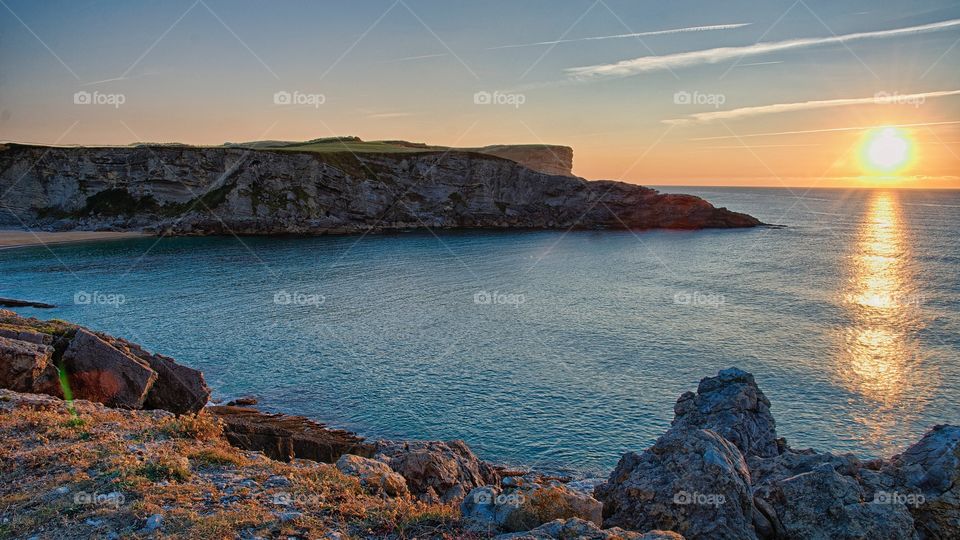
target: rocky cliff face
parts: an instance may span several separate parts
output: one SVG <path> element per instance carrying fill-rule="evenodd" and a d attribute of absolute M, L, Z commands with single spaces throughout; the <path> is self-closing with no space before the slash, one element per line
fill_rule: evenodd
<path fill-rule="evenodd" d="M 212 148 L 161 146 L 70 148 L 7 145 L 0 150 L 0 224 L 67 229 L 139 229 L 176 234 L 267 234 L 290 233 L 317 234 L 420 228 L 488 227 L 493 228 L 659 228 L 752 227 L 760 223 L 753 217 L 715 207 L 695 196 L 661 194 L 650 188 L 610 181 L 589 182 L 579 178 L 537 172 L 508 159 L 467 151 L 399 153 L 305 152 L 222 147 Z"/>
<path fill-rule="evenodd" d="M 535 171 L 553 175 L 573 176 L 572 170 L 573 162 L 573 149 L 567 146 L 549 145 L 494 145 L 475 149 L 477 152 L 509 159 Z"/>

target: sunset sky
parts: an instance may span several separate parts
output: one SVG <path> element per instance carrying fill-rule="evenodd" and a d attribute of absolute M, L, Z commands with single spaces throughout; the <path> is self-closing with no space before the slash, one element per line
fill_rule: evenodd
<path fill-rule="evenodd" d="M 577 175 L 658 185 L 873 186 L 960 187 L 960 3 L 947 0 L 925 0 L 903 3 L 808 1 L 743 2 L 606 0 L 462 2 L 414 0 L 326 1 L 44 1 L 0 0 L 0 140 L 60 144 L 125 144 L 136 141 L 206 144 L 264 139 L 299 140 L 350 134 L 367 140 L 400 139 L 455 146 L 548 142 L 574 147 Z M 297 106 L 274 102 L 276 92 L 323 97 Z M 884 170 L 870 154 L 892 149 L 905 154 Z M 75 103 L 76 92 L 87 92 L 102 103 Z M 883 132 L 894 140 L 875 144 Z"/>

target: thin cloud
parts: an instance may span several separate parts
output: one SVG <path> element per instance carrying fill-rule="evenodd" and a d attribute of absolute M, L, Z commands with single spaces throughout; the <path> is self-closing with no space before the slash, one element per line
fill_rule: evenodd
<path fill-rule="evenodd" d="M 443 57 L 449 56 L 449 53 L 438 53 L 434 54 L 431 54 L 412 56 L 397 58 L 396 59 L 384 60 L 384 62 L 389 63 L 396 62 L 411 61 L 425 59 Z"/>
<path fill-rule="evenodd" d="M 960 90 L 949 90 L 907 94 L 893 94 L 879 93 L 870 97 L 823 100 L 775 104 L 741 108 L 729 110 L 697 113 L 689 115 L 685 118 L 663 120 L 663 124 L 684 125 L 696 123 L 704 123 L 719 120 L 728 120 L 754 116 L 807 110 L 839 107 L 857 105 L 871 105 L 892 103 L 913 104 L 923 103 L 926 99 L 960 95 Z"/>
<path fill-rule="evenodd" d="M 811 38 L 803 38 L 776 42 L 758 43 L 747 46 L 715 48 L 656 56 L 648 56 L 607 64 L 570 68 L 565 71 L 575 79 L 609 78 L 630 76 L 661 69 L 672 69 L 707 64 L 713 64 L 729 60 L 788 50 L 798 49 L 870 39 L 878 39 L 940 31 L 960 25 L 960 18 L 927 24 L 887 30 L 855 33 L 838 36 Z"/>
<path fill-rule="evenodd" d="M 705 137 L 689 138 L 688 141 L 705 141 L 716 140 L 739 139 L 753 137 L 761 137 L 806 134 L 849 131 L 858 131 L 877 128 L 872 124 L 871 126 L 852 126 L 806 130 L 800 130 L 773 132 L 750 133 L 744 134 Z M 887 127 L 927 127 L 960 124 L 960 120 L 956 121 L 947 121 L 916 123 L 908 123 L 887 125 Z"/>
<path fill-rule="evenodd" d="M 709 25 L 652 31 L 611 35 L 569 39 L 565 39 L 519 44 L 504 45 L 487 48 L 487 50 L 494 50 L 554 45 L 567 43 L 616 39 L 643 37 L 707 31 L 735 29 L 751 25 L 753 23 L 735 23 L 733 24 Z"/>

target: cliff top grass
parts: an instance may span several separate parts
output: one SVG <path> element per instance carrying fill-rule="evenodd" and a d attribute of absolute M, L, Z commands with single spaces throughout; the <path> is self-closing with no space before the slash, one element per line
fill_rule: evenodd
<path fill-rule="evenodd" d="M 223 437 L 220 424 L 207 413 L 177 417 L 164 411 L 131 411 L 111 409 L 89 402 L 75 401 L 72 408 L 57 398 L 0 390 L 0 478 L 0 538 L 24 538 L 36 535 L 42 538 L 147 538 L 159 533 L 166 538 L 226 538 L 277 537 L 338 538 L 464 538 L 459 528 L 459 510 L 449 505 L 430 505 L 404 498 L 386 499 L 365 492 L 356 478 L 343 475 L 332 465 L 298 460 L 288 463 L 273 461 L 261 454 L 232 448 Z"/>

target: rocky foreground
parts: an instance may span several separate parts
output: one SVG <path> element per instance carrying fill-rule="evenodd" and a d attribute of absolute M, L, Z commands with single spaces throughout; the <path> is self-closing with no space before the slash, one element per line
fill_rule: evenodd
<path fill-rule="evenodd" d="M 696 392 L 686 392 L 676 401 L 673 426 L 646 451 L 626 453 L 608 479 L 593 489 L 528 472 L 506 470 L 479 460 L 463 441 L 371 441 L 294 416 L 270 415 L 239 405 L 205 406 L 209 391 L 199 373 L 127 342 L 63 322 L 28 319 L 0 309 L 0 388 L 0 438 L 0 537 L 27 538 L 381 538 L 620 539 L 960 539 L 960 427 L 937 426 L 898 456 L 865 462 L 853 456 L 792 449 L 777 433 L 769 402 L 750 374 L 734 368 L 702 380 Z M 85 399 L 64 402 L 65 393 Z"/>
<path fill-rule="evenodd" d="M 569 175 L 569 158 L 553 158 L 558 148 L 495 147 L 440 150 L 387 146 L 390 151 L 355 151 L 344 141 L 342 151 L 321 144 L 323 151 L 300 150 L 300 146 L 275 148 L 249 147 L 195 147 L 172 145 L 141 145 L 130 147 L 48 147 L 14 144 L 0 145 L 0 202 L 5 210 L 0 216 L 0 225 L 49 230 L 131 230 L 172 235 L 237 234 L 339 234 L 424 228 L 644 229 L 657 228 L 690 229 L 758 226 L 760 222 L 751 216 L 715 207 L 698 196 L 662 194 L 650 188 L 613 181 L 589 181 Z"/>

